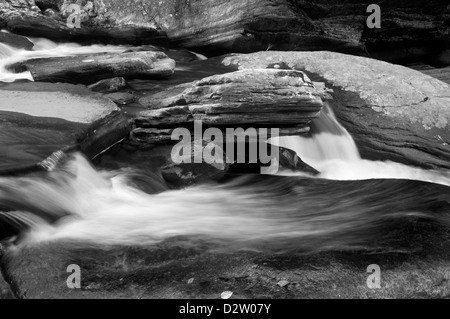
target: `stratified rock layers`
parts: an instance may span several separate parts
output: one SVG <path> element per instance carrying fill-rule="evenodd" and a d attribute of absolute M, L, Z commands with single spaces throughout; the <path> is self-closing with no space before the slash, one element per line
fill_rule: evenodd
<path fill-rule="evenodd" d="M 304 73 L 292 70 L 262 69 L 255 69 L 228 73 L 205 78 L 191 84 L 183 84 L 186 89 L 180 94 L 172 95 L 171 89 L 152 95 L 141 98 L 139 102 L 151 110 L 142 112 L 136 122 L 139 127 L 171 127 L 190 124 L 197 120 L 208 126 L 217 126 L 244 127 L 253 125 L 260 126 L 306 126 L 312 119 L 317 117 L 322 107 L 322 100 L 315 90 L 312 83 Z"/>

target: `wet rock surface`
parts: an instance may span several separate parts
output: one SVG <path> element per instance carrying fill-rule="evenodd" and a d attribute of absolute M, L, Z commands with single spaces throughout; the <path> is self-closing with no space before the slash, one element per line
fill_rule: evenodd
<path fill-rule="evenodd" d="M 143 77 L 155 77 L 160 78 L 169 77 L 173 74 L 175 66 L 175 61 L 168 58 L 163 52 L 147 52 L 111 53 L 106 53 L 68 57 L 47 58 L 33 59 L 19 63 L 10 67 L 17 71 L 22 72 L 26 70 L 30 71 L 35 81 L 44 82 L 65 82 L 72 83 L 91 84 L 101 80 L 108 79 L 114 77 L 136 78 Z"/>
<path fill-rule="evenodd" d="M 1 114 L 0 127 L 0 134 L 2 142 L 0 146 L 2 155 L 0 163 L 0 169 L 2 173 L 18 171 L 33 168 L 56 151 L 80 148 L 88 157 L 92 157 L 127 136 L 129 129 L 129 124 L 115 104 L 95 93 L 91 92 L 84 87 L 67 84 L 30 83 L 14 83 L 0 86 L 0 110 Z"/>
<path fill-rule="evenodd" d="M 12 47 L 21 49 L 30 50 L 33 48 L 34 44 L 25 37 L 24 37 L 10 33 L 2 32 L 0 32 L 0 43 L 6 44 L 12 46 Z"/>

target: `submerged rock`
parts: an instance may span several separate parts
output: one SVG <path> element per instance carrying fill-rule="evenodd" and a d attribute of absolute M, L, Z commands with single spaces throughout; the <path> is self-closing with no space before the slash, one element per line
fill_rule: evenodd
<path fill-rule="evenodd" d="M 90 158 L 127 136 L 130 128 L 128 122 L 114 103 L 98 94 L 90 91 L 84 87 L 67 84 L 29 83 L 14 83 L 0 86 L 0 151 L 2 155 L 0 161 L 0 174 L 12 173 L 27 169 L 36 169 L 37 165 L 57 151 L 64 150 L 79 149 Z"/>
<path fill-rule="evenodd" d="M 42 58 L 28 60 L 9 67 L 18 71 L 22 71 L 26 70 L 30 71 L 35 81 L 46 82 L 61 82 L 90 84 L 97 81 L 114 77 L 136 78 L 139 77 L 168 77 L 173 74 L 175 66 L 175 61 L 168 58 L 163 52 L 148 52 L 112 53 L 106 53 L 68 57 Z"/>

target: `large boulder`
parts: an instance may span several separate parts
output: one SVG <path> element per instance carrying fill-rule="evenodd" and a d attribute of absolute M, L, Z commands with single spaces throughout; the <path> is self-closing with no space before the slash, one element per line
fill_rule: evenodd
<path fill-rule="evenodd" d="M 148 95 L 140 99 L 139 103 L 151 110 L 141 112 L 136 122 L 139 127 L 164 127 L 185 126 L 191 124 L 196 120 L 201 121 L 206 126 L 236 127 L 261 126 L 298 126 L 308 127 L 308 123 L 318 116 L 323 104 L 312 83 L 304 73 L 292 70 L 262 69 L 255 69 L 232 72 L 208 77 L 190 84 L 182 84 L 184 90 L 178 94 L 180 87 L 175 87 L 154 95 Z"/>
<path fill-rule="evenodd" d="M 33 36 L 41 36 L 56 40 L 92 41 L 124 43 L 163 43 L 168 36 L 172 45 L 192 49 L 212 55 L 234 52 L 244 53 L 265 50 L 329 50 L 373 57 L 390 61 L 398 61 L 427 59 L 437 64 L 449 63 L 447 58 L 441 56 L 449 48 L 449 24 L 450 8 L 447 0 L 404 0 L 380 3 L 382 22 L 382 28 L 368 29 L 367 19 L 371 13 L 366 11 L 371 2 L 364 0 L 333 1 L 323 0 L 209 0 L 189 1 L 169 0 L 165 1 L 119 0 L 81 0 L 10 1 L 0 0 L 0 25 L 16 33 Z M 66 22 L 68 15 L 67 8 L 72 2 L 80 5 L 81 28 L 69 29 Z M 49 10 L 55 14 L 50 15 L 42 13 Z"/>
<path fill-rule="evenodd" d="M 259 176 L 216 188 L 219 194 L 230 193 L 229 198 L 221 196 L 210 198 L 201 195 L 205 202 L 175 193 L 165 194 L 177 202 L 180 216 L 168 229 L 167 233 L 186 228 L 183 213 L 199 207 L 206 207 L 208 216 L 203 222 L 223 214 L 236 217 L 242 212 L 257 219 L 229 227 L 227 223 L 200 228 L 210 236 L 206 236 L 198 229 L 189 235 L 178 237 L 163 236 L 158 244 L 146 245 L 146 240 L 156 234 L 147 231 L 145 236 L 140 236 L 135 246 L 105 245 L 98 240 L 86 241 L 63 239 L 47 242 L 34 242 L 6 249 L 0 263 L 3 273 L 17 296 L 21 298 L 193 298 L 218 299 L 223 291 L 232 291 L 237 298 L 450 298 L 449 275 L 450 246 L 448 224 L 438 222 L 448 220 L 450 193 L 447 187 L 420 182 L 393 180 L 348 181 L 304 180 L 297 178 Z M 372 289 L 367 285 L 370 265 L 379 265 L 381 272 L 380 288 Z M 80 266 L 81 289 L 70 289 L 67 284 L 71 271 L 69 265 Z M 269 223 L 269 230 L 282 229 L 277 238 L 258 223 L 265 221 Z M 112 243 L 128 234 L 123 233 L 115 238 L 103 238 Z M 154 207 L 149 207 L 149 225 L 155 222 L 151 217 Z M 214 187 L 208 186 L 197 191 L 214 192 Z M 130 237 L 137 236 L 127 224 Z M 174 315 L 180 309 L 172 309 Z M 367 205 L 374 202 L 380 205 Z"/>
<path fill-rule="evenodd" d="M 448 84 L 450 84 L 450 65 L 449 67 L 441 68 L 436 68 L 422 63 L 418 63 L 418 64 L 409 65 L 408 67 L 412 68 L 430 76 L 431 76 Z"/>
<path fill-rule="evenodd" d="M 175 68 L 175 61 L 167 57 L 164 53 L 160 52 L 144 51 L 146 52 L 110 53 L 105 53 L 67 57 L 45 58 L 32 59 L 9 66 L 17 72 L 30 71 L 35 81 L 48 82 L 63 82 L 89 84 L 105 79 L 116 77 L 134 78 L 141 77 L 155 77 L 162 78 L 171 76 Z"/>
<path fill-rule="evenodd" d="M 314 83 L 318 91 L 322 91 L 322 96 L 333 108 L 338 118 L 353 136 L 363 157 L 376 160 L 389 160 L 429 168 L 450 168 L 450 108 L 449 85 L 432 77 L 408 68 L 372 59 L 329 52 L 260 52 L 246 55 L 231 55 L 221 59 L 221 63 L 227 66 L 233 66 L 241 70 L 271 67 L 277 65 L 282 68 L 304 71 Z M 325 82 L 325 88 L 321 87 L 317 82 Z"/>
<path fill-rule="evenodd" d="M 449 48 L 449 22 L 450 8 L 447 0 L 404 0 L 380 3 L 382 23 L 381 29 L 368 29 L 367 19 L 371 13 L 366 10 L 372 2 L 364 0 L 349 0 L 345 1 L 333 0 L 217 0 L 181 1 L 177 0 L 155 1 L 132 0 L 125 2 L 120 0 L 93 1 L 93 11 L 97 17 L 90 17 L 88 21 L 94 20 L 105 21 L 110 20 L 120 24 L 133 23 L 144 26 L 153 26 L 166 31 L 173 45 L 203 51 L 210 54 L 229 52 L 252 52 L 269 49 L 276 50 L 329 50 L 364 55 L 369 54 L 374 57 L 389 60 L 421 59 L 425 58 L 443 60 L 439 58 L 442 51 Z M 62 11 L 66 6 L 59 0 L 55 0 Z"/>
<path fill-rule="evenodd" d="M 128 122 L 114 103 L 98 94 L 90 92 L 86 87 L 66 84 L 32 83 L 15 83 L 0 86 L 0 151 L 2 155 L 0 161 L 0 174 L 19 172 L 25 170 L 39 168 L 48 168 L 53 162 L 45 160 L 57 151 L 79 149 L 89 157 L 93 157 L 104 150 L 127 136 L 130 126 Z"/>
<path fill-rule="evenodd" d="M 41 1 L 36 2 L 33 0 L 14 0 L 12 1 L 0 0 L 0 29 L 4 28 L 14 33 L 27 36 L 44 37 L 55 41 L 89 43 L 141 44 L 156 44 L 167 45 L 167 36 L 164 31 L 159 30 L 153 25 L 134 24 L 133 21 L 119 22 L 107 17 L 102 14 L 102 1 L 71 1 L 49 0 L 44 3 Z M 79 5 L 81 22 L 79 27 L 72 28 L 68 22 L 69 15 L 73 12 L 67 8 L 71 3 Z"/>

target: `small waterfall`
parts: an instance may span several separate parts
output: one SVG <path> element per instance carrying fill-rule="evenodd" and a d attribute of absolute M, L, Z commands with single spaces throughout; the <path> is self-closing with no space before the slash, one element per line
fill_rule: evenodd
<path fill-rule="evenodd" d="M 365 160 L 361 158 L 356 145 L 353 139 L 346 129 L 338 122 L 330 106 L 325 104 L 320 117 L 312 122 L 311 127 L 311 131 L 309 136 L 298 136 L 282 137 L 271 140 L 271 143 L 294 150 L 302 160 L 310 165 L 320 172 L 318 178 L 337 180 L 394 179 L 398 179 L 417 180 L 431 182 L 446 185 L 450 185 L 450 172 L 441 170 L 427 170 L 389 161 L 375 161 Z M 279 175 L 303 175 L 305 174 L 282 171 Z"/>
<path fill-rule="evenodd" d="M 303 161 L 314 167 L 319 167 L 324 162 L 337 160 L 340 161 L 348 161 L 353 162 L 361 159 L 356 145 L 352 137 L 347 131 L 337 120 L 332 110 L 328 104 L 325 104 L 320 117 L 311 123 L 311 130 L 309 136 L 302 136 L 280 137 L 278 142 L 272 141 L 277 144 L 295 151 Z"/>
<path fill-rule="evenodd" d="M 94 45 L 84 46 L 74 43 L 56 43 L 50 40 L 43 38 L 29 38 L 30 41 L 34 43 L 33 50 L 29 51 L 15 48 L 5 44 L 0 43 L 0 82 L 12 82 L 23 79 L 33 81 L 32 76 L 30 72 L 15 73 L 7 68 L 8 66 L 15 63 L 36 58 L 45 58 L 70 56 L 108 52 L 121 52 L 125 51 L 130 47 L 126 46 L 104 45 Z"/>

